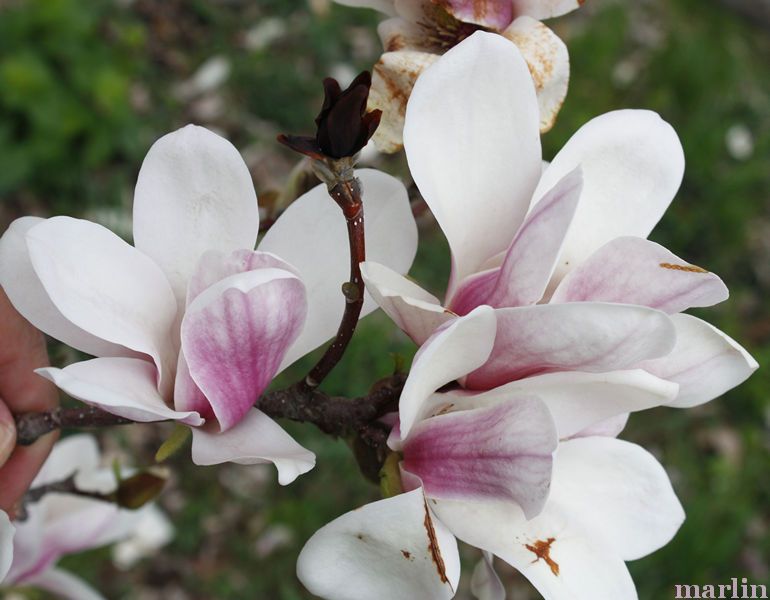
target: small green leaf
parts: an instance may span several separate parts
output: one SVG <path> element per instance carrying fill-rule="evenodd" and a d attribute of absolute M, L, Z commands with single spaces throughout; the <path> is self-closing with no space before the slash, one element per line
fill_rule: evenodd
<path fill-rule="evenodd" d="M 379 475 L 380 479 L 380 487 L 383 498 L 389 498 L 397 495 L 403 493 L 404 489 L 401 480 L 399 465 L 402 458 L 401 454 L 397 452 L 390 452 L 386 458 Z"/>
<path fill-rule="evenodd" d="M 183 446 L 190 434 L 190 428 L 184 425 L 179 424 L 175 424 L 174 428 L 170 436 L 165 440 L 156 453 L 155 458 L 156 462 L 160 463 L 163 462 L 176 452 Z"/>

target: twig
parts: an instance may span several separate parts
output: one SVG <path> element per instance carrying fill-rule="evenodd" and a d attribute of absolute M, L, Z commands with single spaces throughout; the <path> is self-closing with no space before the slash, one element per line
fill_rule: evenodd
<path fill-rule="evenodd" d="M 114 494 L 103 494 L 78 488 L 75 482 L 76 474 L 72 474 L 64 479 L 46 484 L 30 489 L 23 497 L 16 510 L 16 519 L 24 521 L 27 517 L 27 505 L 38 502 L 46 495 L 52 493 L 61 493 L 85 497 L 110 503 L 115 503 Z"/>
<path fill-rule="evenodd" d="M 320 359 L 305 378 L 304 385 L 311 389 L 317 387 L 326 377 L 341 359 L 355 331 L 363 305 L 365 288 L 360 269 L 360 263 L 365 261 L 365 237 L 364 212 L 359 181 L 355 177 L 338 181 L 329 191 L 330 195 L 341 208 L 346 220 L 350 253 L 350 279 L 341 287 L 345 300 L 345 309 L 335 338 Z"/>
<path fill-rule="evenodd" d="M 35 412 L 16 415 L 17 445 L 30 445 L 49 432 L 59 429 L 102 427 L 135 423 L 132 420 L 117 416 L 97 408 L 88 406 L 69 408 L 58 408 L 50 412 Z"/>

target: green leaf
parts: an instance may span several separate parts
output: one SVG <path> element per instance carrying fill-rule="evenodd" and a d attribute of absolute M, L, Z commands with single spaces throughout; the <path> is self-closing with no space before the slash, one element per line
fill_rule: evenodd
<path fill-rule="evenodd" d="M 165 440 L 156 453 L 155 458 L 156 462 L 160 463 L 163 462 L 179 450 L 183 446 L 190 434 L 190 430 L 187 426 L 179 424 L 175 424 L 174 428 L 170 436 Z"/>

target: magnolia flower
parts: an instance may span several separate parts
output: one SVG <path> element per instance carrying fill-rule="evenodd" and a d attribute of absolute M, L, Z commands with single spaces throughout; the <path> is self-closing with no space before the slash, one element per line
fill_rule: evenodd
<path fill-rule="evenodd" d="M 526 61 L 537 92 L 540 130 L 544 132 L 551 128 L 566 96 L 569 78 L 569 58 L 566 46 L 541 20 L 563 15 L 579 7 L 583 0 L 336 0 L 341 4 L 374 8 L 392 17 L 380 24 L 378 30 L 385 52 L 375 66 L 369 107 L 383 110 L 382 121 L 374 139 L 379 149 L 385 152 L 396 152 L 402 148 L 402 133 L 407 102 L 415 82 L 422 72 L 444 53 L 477 31 L 495 32 L 516 45 Z"/>
<path fill-rule="evenodd" d="M 79 496 L 52 493 L 28 507 L 28 517 L 24 521 L 11 523 L 5 513 L 0 512 L 0 588 L 26 587 L 30 586 L 44 589 L 59 597 L 75 600 L 97 600 L 103 597 L 78 577 L 56 567 L 60 558 L 66 555 L 110 544 L 120 540 L 132 540 L 146 527 L 145 521 L 164 531 L 165 535 L 158 537 L 154 531 L 149 532 L 151 537 L 142 536 L 145 555 L 168 542 L 170 538 L 170 527 L 161 512 L 151 505 L 136 511 L 121 509 L 110 503 Z M 64 479 L 75 472 L 78 488 L 107 494 L 114 486 L 114 477 L 109 469 L 100 469 L 100 456 L 94 437 L 87 435 L 75 435 L 58 442 L 32 485 L 36 487 Z"/>
<path fill-rule="evenodd" d="M 469 389 L 484 390 L 519 380 L 527 382 L 536 377 L 607 390 L 607 373 L 612 372 L 613 385 L 623 385 L 630 410 L 640 388 L 647 397 L 651 374 L 680 386 L 665 404 L 684 408 L 709 401 L 745 380 L 758 365 L 735 341 L 703 321 L 680 312 L 691 307 L 709 306 L 727 298 L 727 288 L 717 276 L 686 262 L 659 245 L 645 239 L 664 212 L 680 185 L 684 167 L 682 147 L 673 129 L 652 111 L 622 110 L 597 117 L 581 128 L 543 170 L 537 123 L 537 103 L 526 65 L 516 47 L 491 34 L 478 32 L 446 54 L 421 76 L 410 99 L 405 128 L 405 150 L 414 179 L 448 239 L 452 255 L 452 272 L 444 304 L 414 283 L 377 264 L 365 263 L 362 270 L 368 289 L 388 314 L 419 345 L 440 325 L 483 304 L 497 308 L 497 336 L 489 360 L 462 382 Z M 647 401 L 659 404 L 657 391 Z"/>
<path fill-rule="evenodd" d="M 134 196 L 134 247 L 100 225 L 68 217 L 17 219 L 0 240 L 0 283 L 19 312 L 42 331 L 96 358 L 60 368 L 38 370 L 72 397 L 136 421 L 176 420 L 193 428 L 192 461 L 201 465 L 231 461 L 244 464 L 272 461 L 278 469 L 282 485 L 314 467 L 314 455 L 297 444 L 279 425 L 253 406 L 272 378 L 281 370 L 334 335 L 345 306 L 338 286 L 346 280 L 349 255 L 344 219 L 321 185 L 292 203 L 263 238 L 257 251 L 253 251 L 259 228 L 257 200 L 247 166 L 232 144 L 204 128 L 188 126 L 155 142 L 141 168 Z M 376 171 L 363 170 L 357 173 L 363 184 L 367 219 L 367 254 L 405 273 L 416 252 L 416 230 L 404 187 L 396 179 Z M 368 298 L 362 312 L 369 313 L 377 306 Z"/>
<path fill-rule="evenodd" d="M 505 386 L 483 392 L 454 391 L 439 393 L 435 390 L 477 368 L 492 352 L 496 330 L 493 309 L 483 306 L 439 329 L 418 352 L 399 404 L 399 427 L 388 443 L 402 454 L 402 481 L 411 491 L 350 512 L 321 529 L 310 539 L 299 557 L 298 575 L 311 592 L 331 600 L 420 598 L 433 599 L 452 598 L 460 575 L 455 537 L 484 551 L 486 556 L 474 573 L 474 587 L 482 598 L 505 598 L 491 564 L 493 554 L 520 570 L 547 599 L 566 600 L 604 598 L 624 600 L 637 597 L 624 561 L 642 557 L 670 541 L 685 517 L 662 466 L 639 446 L 593 433 L 591 427 L 628 410 L 625 398 L 593 397 L 590 389 L 578 387 L 573 393 L 566 385 Z M 660 381 L 659 401 L 665 397 L 665 387 L 676 389 L 676 385 Z M 561 441 L 551 463 L 557 437 Z"/>

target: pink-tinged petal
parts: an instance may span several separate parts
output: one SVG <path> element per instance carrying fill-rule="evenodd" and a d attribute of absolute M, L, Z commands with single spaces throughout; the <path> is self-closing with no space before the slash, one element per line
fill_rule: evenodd
<path fill-rule="evenodd" d="M 606 243 L 620 236 L 646 237 L 664 213 L 679 187 L 684 173 L 684 157 L 681 144 L 674 130 L 654 112 L 641 110 L 621 110 L 605 114 L 590 121 L 575 133 L 546 169 L 534 194 L 535 202 L 539 201 L 554 184 L 577 166 L 581 166 L 583 173 L 583 189 L 572 227 L 567 237 L 555 276 L 557 281 Z"/>
<path fill-rule="evenodd" d="M 585 0 L 513 0 L 514 7 L 517 15 L 526 15 L 535 19 L 541 20 L 559 16 L 570 12 L 578 8 L 583 4 Z"/>
<path fill-rule="evenodd" d="M 371 8 L 388 15 L 395 15 L 394 0 L 334 0 L 339 4 L 354 7 Z"/>
<path fill-rule="evenodd" d="M 458 315 L 466 315 L 475 308 L 485 304 L 489 304 L 488 300 L 498 283 L 500 277 L 501 267 L 496 267 L 475 273 L 465 278 L 456 288 L 449 303 L 449 309 L 454 313 Z"/>
<path fill-rule="evenodd" d="M 26 234 L 31 228 L 44 222 L 40 217 L 23 217 L 14 221 L 0 239 L 0 284 L 19 313 L 40 330 L 65 344 L 89 354 L 97 356 L 129 356 L 137 354 L 124 347 L 101 339 L 82 329 L 65 318 L 49 297 L 32 266 L 26 241 Z"/>
<path fill-rule="evenodd" d="M 448 52 L 422 74 L 416 83 L 408 104 L 404 135 L 405 149 L 413 178 L 448 239 L 453 258 L 453 280 L 456 284 L 479 268 L 485 261 L 508 248 L 525 216 L 540 173 L 541 156 L 537 99 L 528 67 L 515 45 L 496 34 L 477 32 Z"/>
<path fill-rule="evenodd" d="M 87 221 L 63 217 L 54 217 L 34 226 L 27 232 L 26 239 L 33 267 L 52 302 L 66 319 L 92 335 L 152 357 L 160 373 L 161 389 L 166 390 L 172 383 L 167 374 L 173 370 L 174 353 L 172 329 L 177 315 L 176 301 L 165 275 L 153 261 L 102 226 Z"/>
<path fill-rule="evenodd" d="M 187 283 L 203 253 L 208 250 L 217 250 L 226 253 L 239 249 L 253 249 L 257 238 L 259 223 L 257 199 L 250 173 L 238 150 L 227 140 L 202 127 L 190 125 L 159 138 L 148 152 L 139 174 L 135 191 L 133 217 L 135 246 L 161 266 L 170 281 L 180 307 L 184 306 Z"/>
<path fill-rule="evenodd" d="M 203 421 L 196 412 L 187 411 L 179 412 L 168 407 L 156 388 L 157 370 L 151 363 L 142 359 L 122 358 L 98 358 L 69 365 L 63 369 L 51 368 L 38 369 L 36 372 L 52 382 L 69 395 L 86 403 L 103 409 L 110 413 L 140 422 L 149 422 L 165 420 L 176 420 L 194 426 L 200 425 Z"/>
<path fill-rule="evenodd" d="M 345 301 L 340 285 L 349 279 L 349 247 L 345 221 L 337 205 L 329 198 L 326 186 L 320 185 L 292 203 L 268 231 L 259 246 L 259 250 L 272 253 L 294 266 L 306 287 L 308 308 L 306 323 L 299 337 L 289 350 L 283 362 L 282 369 L 334 336 L 344 311 Z M 396 178 L 374 170 L 365 169 L 355 172 L 363 187 L 367 259 L 380 263 L 399 273 L 406 273 L 411 266 L 417 247 L 417 230 L 405 188 Z M 367 294 L 361 316 L 369 314 L 377 308 L 376 304 Z"/>
<path fill-rule="evenodd" d="M 485 282 L 481 283 L 478 276 L 474 279 L 463 281 L 449 307 L 461 315 L 474 303 L 500 307 L 513 307 L 534 304 L 542 298 L 551 277 L 580 197 L 582 186 L 582 178 L 579 167 L 561 180 L 529 214 L 508 250 L 501 268 L 495 271 L 496 277 L 487 276 Z"/>
<path fill-rule="evenodd" d="M 443 308 L 437 299 L 412 281 L 380 264 L 369 261 L 361 264 L 361 272 L 368 291 L 374 300 L 396 324 L 402 330 L 418 345 L 422 345 L 441 325 L 455 317 L 451 312 Z"/>
<path fill-rule="evenodd" d="M 553 417 L 560 439 L 569 438 L 592 426 L 614 417 L 667 404 L 676 398 L 679 386 L 640 369 L 602 373 L 568 372 L 549 373 L 523 379 L 480 393 L 471 393 L 467 391 L 452 391 L 434 396 L 431 400 L 433 412 L 438 412 L 451 405 L 457 409 L 477 408 L 498 405 L 513 396 L 532 395 L 541 399 Z"/>
<path fill-rule="evenodd" d="M 529 67 L 535 85 L 540 115 L 540 130 L 543 134 L 551 129 L 567 95 L 570 71 L 569 56 L 566 45 L 554 32 L 538 20 L 525 15 L 518 18 L 501 34 L 515 43 L 521 52 Z"/>
<path fill-rule="evenodd" d="M 10 568 L 13 558 L 15 527 L 12 525 L 8 516 L 4 511 L 0 510 L 0 584 L 4 580 Z"/>
<path fill-rule="evenodd" d="M 274 268 L 281 269 L 299 275 L 293 267 L 280 258 L 270 253 L 241 249 L 228 254 L 215 250 L 205 252 L 201 257 L 189 281 L 186 302 L 188 306 L 200 293 L 229 276 L 265 268 Z"/>
<path fill-rule="evenodd" d="M 591 301 L 613 302 L 644 305 L 670 314 L 680 312 L 690 308 L 711 306 L 727 299 L 729 295 L 728 289 L 719 277 L 699 267 L 687 263 L 660 245 L 642 238 L 624 237 L 615 239 L 598 250 L 589 258 L 565 277 L 552 296 L 551 303 Z"/>
<path fill-rule="evenodd" d="M 444 385 L 462 377 L 485 363 L 493 346 L 496 327 L 494 310 L 483 305 L 464 317 L 457 318 L 438 329 L 419 350 L 415 356 L 409 376 L 402 391 L 399 403 L 400 430 L 402 439 L 406 439 L 414 424 L 427 414 L 429 408 L 427 401 L 434 392 Z"/>
<path fill-rule="evenodd" d="M 206 289 L 189 306 L 182 321 L 181 330 L 182 350 L 192 379 L 207 399 L 223 431 L 235 426 L 248 412 L 276 374 L 288 348 L 293 344 L 302 329 L 307 309 L 304 285 L 294 274 L 280 269 L 266 268 L 233 275 Z"/>
<path fill-rule="evenodd" d="M 179 411 L 192 411 L 198 413 L 203 419 L 207 420 L 216 418 L 211 405 L 204 394 L 192 378 L 183 350 L 180 349 L 174 386 L 174 408 Z"/>
<path fill-rule="evenodd" d="M 526 377 L 556 371 L 583 371 L 594 373 L 633 368 L 641 361 L 666 355 L 674 346 L 676 335 L 671 319 L 661 311 L 639 306 L 598 303 L 571 303 L 563 304 L 496 309 L 497 323 L 497 335 L 489 360 L 480 368 L 469 375 L 466 381 L 467 388 L 486 390 Z"/>
<path fill-rule="evenodd" d="M 473 501 L 497 500 L 520 506 L 528 517 L 534 517 L 542 508 L 548 495 L 552 466 L 552 454 L 556 448 L 558 439 L 552 417 L 543 403 L 535 397 L 518 397 L 492 407 L 447 413 L 426 419 L 416 424 L 403 444 L 403 469 L 420 478 L 426 495 L 431 498 Z"/>
<path fill-rule="evenodd" d="M 438 4 L 457 19 L 467 23 L 471 23 L 498 30 L 502 30 L 509 26 L 514 19 L 513 0 L 443 0 Z"/>
<path fill-rule="evenodd" d="M 52 593 L 58 598 L 62 598 L 66 600 L 105 600 L 105 598 L 92 587 L 82 579 L 66 571 L 56 568 L 49 568 L 26 580 L 24 583 L 29 586 L 46 590 Z"/>
<path fill-rule="evenodd" d="M 759 366 L 755 359 L 734 340 L 708 323 L 686 314 L 678 314 L 671 317 L 676 329 L 676 345 L 671 353 L 661 358 L 640 363 L 640 367 L 657 376 L 679 384 L 679 395 L 667 405 L 679 408 L 687 408 L 699 405 L 714 399 L 744 382 Z"/>
<path fill-rule="evenodd" d="M 421 490 L 416 490 L 366 505 L 343 515 L 317 531 L 305 545 L 298 559 L 297 574 L 300 580 L 311 593 L 327 600 L 359 600 L 363 598 L 383 600 L 425 599 L 432 600 L 448 600 L 455 595 L 460 573 L 460 564 L 456 540 L 432 514 Z"/>
<path fill-rule="evenodd" d="M 484 551 L 482 558 L 477 564 L 474 569 L 471 581 L 471 591 L 478 600 L 506 600 L 506 593 L 505 588 L 496 572 L 494 568 L 493 561 L 494 557 L 491 553 Z"/>
<path fill-rule="evenodd" d="M 231 462 L 244 465 L 262 464 L 271 462 L 276 466 L 280 485 L 287 485 L 295 480 L 298 476 L 307 472 L 315 466 L 315 455 L 301 446 L 274 421 L 258 409 L 252 409 L 236 426 L 225 432 L 216 432 L 201 428 L 193 429 L 192 458 L 195 464 L 204 466 Z"/>

